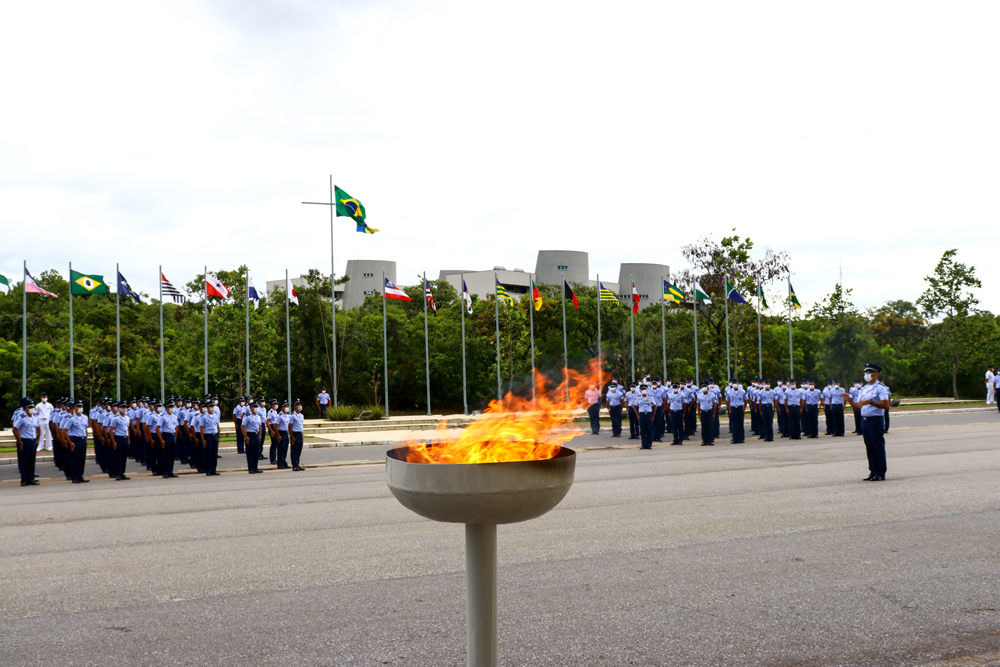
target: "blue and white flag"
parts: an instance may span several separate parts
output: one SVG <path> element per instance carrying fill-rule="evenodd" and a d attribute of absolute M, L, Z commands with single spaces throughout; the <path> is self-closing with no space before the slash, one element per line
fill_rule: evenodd
<path fill-rule="evenodd" d="M 119 295 L 130 296 L 134 299 L 137 304 L 143 303 L 142 302 L 139 294 L 132 290 L 128 282 L 120 272 L 117 273 L 117 292 Z"/>
<path fill-rule="evenodd" d="M 735 303 L 740 303 L 744 304 L 748 303 L 744 298 L 738 291 L 734 285 L 727 280 L 726 279 L 727 298 Z"/>
<path fill-rule="evenodd" d="M 468 314 L 473 314 L 473 304 L 472 299 L 464 279 L 462 285 L 463 291 L 462 298 L 466 305 Z"/>
<path fill-rule="evenodd" d="M 260 296 L 255 287 L 252 280 L 248 279 L 248 291 L 247 298 L 253 302 L 254 308 L 256 310 L 259 308 Z"/>

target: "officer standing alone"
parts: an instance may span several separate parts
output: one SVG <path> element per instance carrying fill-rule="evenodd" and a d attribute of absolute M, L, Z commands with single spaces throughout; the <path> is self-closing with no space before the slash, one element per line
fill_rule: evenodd
<path fill-rule="evenodd" d="M 319 411 L 319 416 L 322 420 L 326 418 L 326 410 L 330 403 L 331 399 L 325 387 L 321 387 L 321 392 L 317 395 L 316 404 Z"/>
<path fill-rule="evenodd" d="M 861 411 L 862 429 L 868 459 L 870 475 L 862 481 L 884 481 L 887 468 L 885 449 L 883 415 L 889 404 L 888 389 L 877 380 L 882 369 L 877 364 L 867 363 L 865 367 L 865 385 L 861 388 L 857 400 L 851 399 L 849 393 L 842 394 L 847 402 Z"/>

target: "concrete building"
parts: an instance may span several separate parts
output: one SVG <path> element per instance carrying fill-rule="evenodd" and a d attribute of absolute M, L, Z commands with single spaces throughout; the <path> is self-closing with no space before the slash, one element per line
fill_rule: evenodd
<path fill-rule="evenodd" d="M 589 260 L 588 253 L 580 251 L 562 250 L 539 250 L 537 257 L 535 271 L 535 280 L 537 284 L 561 284 L 562 275 L 570 284 L 591 284 L 589 270 Z"/>
<path fill-rule="evenodd" d="M 515 298 L 527 293 L 530 288 L 530 281 L 529 274 L 521 269 L 517 268 L 509 270 L 501 266 L 496 266 L 493 270 L 485 271 L 466 271 L 463 276 L 470 293 L 482 299 L 495 292 L 495 280 L 494 275 L 507 290 L 510 295 Z M 462 291 L 462 272 L 440 271 L 439 280 L 447 280 L 460 294 Z"/>
<path fill-rule="evenodd" d="M 284 279 L 266 281 L 266 294 L 269 295 L 277 288 L 284 288 Z M 294 287 L 303 287 L 307 285 L 307 281 L 305 276 L 290 277 L 291 282 Z M 344 285 L 337 285 L 335 293 L 339 305 L 341 302 Z M 324 279 L 328 279 L 328 276 L 324 276 Z M 327 293 L 326 298 L 330 297 Z"/>
<path fill-rule="evenodd" d="M 640 299 L 639 306 L 640 310 L 650 305 L 659 304 L 662 297 L 662 291 L 661 274 L 664 280 L 670 280 L 669 267 L 665 265 L 649 263 L 624 263 L 620 265 L 619 282 L 619 297 L 625 304 L 631 304 L 631 281 L 634 280 Z"/>
<path fill-rule="evenodd" d="M 342 285 L 343 291 L 341 307 L 347 309 L 356 308 L 362 305 L 366 297 L 382 293 L 383 283 L 383 271 L 388 279 L 398 286 L 395 261 L 379 260 L 348 260 L 345 273 L 350 279 Z"/>

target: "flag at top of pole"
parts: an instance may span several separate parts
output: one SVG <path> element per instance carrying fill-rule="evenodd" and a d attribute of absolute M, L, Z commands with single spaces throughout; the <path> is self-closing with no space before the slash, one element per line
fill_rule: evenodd
<path fill-rule="evenodd" d="M 564 291 L 564 295 L 567 300 L 571 301 L 575 309 L 579 309 L 577 297 L 569 285 L 569 284 L 564 278 L 563 283 Z"/>
<path fill-rule="evenodd" d="M 286 277 L 286 293 L 288 296 L 288 300 L 296 305 L 299 305 L 298 297 L 290 278 Z"/>
<path fill-rule="evenodd" d="M 531 280 L 531 299 L 534 306 L 534 311 L 539 311 L 542 306 L 543 300 L 539 290 L 534 282 L 533 277 Z"/>
<path fill-rule="evenodd" d="M 386 298 L 404 301 L 412 301 L 412 299 L 402 290 L 397 287 L 387 278 L 384 279 L 384 294 Z"/>
<path fill-rule="evenodd" d="M 496 296 L 498 300 L 503 300 L 508 305 L 513 305 L 514 300 L 509 294 L 505 287 L 502 285 L 498 279 L 496 279 L 496 285 L 495 290 Z"/>
<path fill-rule="evenodd" d="M 142 303 L 140 296 L 130 286 L 128 282 L 119 270 L 117 276 L 117 282 L 118 282 L 116 290 L 119 295 L 129 296 L 133 298 L 137 304 Z"/>
<path fill-rule="evenodd" d="M 761 306 L 765 309 L 768 309 L 768 305 L 763 291 L 762 285 L 758 284 L 758 288 L 757 289 L 758 293 L 757 295 L 760 301 Z"/>
<path fill-rule="evenodd" d="M 435 301 L 428 281 L 424 277 L 425 295 L 425 300 L 426 298 L 428 308 L 435 314 L 437 313 L 437 309 Z"/>
<path fill-rule="evenodd" d="M 254 308 L 256 311 L 259 307 L 261 298 L 252 281 L 253 280 L 248 278 L 248 283 L 247 298 L 253 302 Z"/>
<path fill-rule="evenodd" d="M 726 279 L 726 284 L 727 298 L 735 303 L 739 303 L 746 304 L 748 303 L 742 295 L 741 295 L 733 284 Z"/>
<path fill-rule="evenodd" d="M 40 287 L 27 269 L 25 267 L 24 288 L 26 293 L 37 293 L 56 298 L 58 298 L 57 295 Z"/>
<path fill-rule="evenodd" d="M 681 290 L 666 280 L 663 280 L 663 293 L 664 301 L 672 301 L 679 305 L 683 304 L 683 300 L 686 298 L 686 294 Z"/>
<path fill-rule="evenodd" d="M 617 297 L 614 292 L 604 286 L 601 281 L 599 284 L 599 300 L 603 302 L 613 302 L 620 305 L 620 303 Z"/>
<path fill-rule="evenodd" d="M 704 302 L 710 304 L 712 303 L 711 299 L 705 291 L 701 288 L 699 283 L 696 280 L 694 283 L 695 300 Z"/>
<path fill-rule="evenodd" d="M 802 307 L 789 280 L 789 296 L 790 304 L 797 310 L 801 310 Z"/>
<path fill-rule="evenodd" d="M 6 295 L 9 294 L 10 289 L 9 280 L 4 276 L 0 274 L 0 294 Z"/>
<path fill-rule="evenodd" d="M 339 217 L 349 217 L 353 219 L 357 226 L 356 232 L 372 234 L 380 230 L 369 227 L 366 222 L 366 212 L 362 203 L 357 199 L 352 197 L 338 186 L 334 186 L 336 201 L 336 215 Z"/>
<path fill-rule="evenodd" d="M 633 300 L 632 313 L 636 315 L 639 311 L 639 307 L 640 297 L 637 291 L 635 284 L 633 279 L 631 284 L 632 292 L 632 302 Z"/>
<path fill-rule="evenodd" d="M 463 278 L 462 290 L 463 288 L 462 298 L 466 305 L 467 311 L 469 315 L 473 314 L 473 302 L 470 292 Z"/>
<path fill-rule="evenodd" d="M 210 274 L 206 274 L 206 291 L 208 295 L 220 298 L 227 298 L 232 292 L 214 276 Z"/>
<path fill-rule="evenodd" d="M 187 298 L 166 279 L 164 274 L 161 271 L 161 290 L 163 295 L 171 297 L 174 304 L 183 305 Z"/>

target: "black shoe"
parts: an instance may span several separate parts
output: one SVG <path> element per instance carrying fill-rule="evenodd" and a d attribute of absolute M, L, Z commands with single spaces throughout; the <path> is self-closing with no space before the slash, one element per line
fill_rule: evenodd
<path fill-rule="evenodd" d="M 870 474 L 870 475 L 862 480 L 863 481 L 872 481 L 876 479 L 876 475 L 872 474 Z"/>
<path fill-rule="evenodd" d="M 34 474 L 33 477 L 33 479 L 37 479 L 40 477 L 36 474 Z"/>
<path fill-rule="evenodd" d="M 82 478 L 83 477 L 77 477 L 72 480 L 73 483 L 88 483 L 90 480 Z"/>
<path fill-rule="evenodd" d="M 26 484 L 31 485 L 39 485 L 40 483 L 39 481 L 35 480 L 31 480 Z"/>
<path fill-rule="evenodd" d="M 221 474 L 222 473 L 216 472 L 208 472 L 210 473 L 205 473 L 209 476 L 217 476 Z"/>
<path fill-rule="evenodd" d="M 30 485 L 28 481 L 23 481 L 23 479 L 20 483 L 21 487 Z"/>
<path fill-rule="evenodd" d="M 884 475 L 878 475 L 880 476 L 876 476 L 870 481 L 884 481 L 885 479 Z"/>

